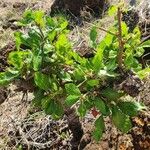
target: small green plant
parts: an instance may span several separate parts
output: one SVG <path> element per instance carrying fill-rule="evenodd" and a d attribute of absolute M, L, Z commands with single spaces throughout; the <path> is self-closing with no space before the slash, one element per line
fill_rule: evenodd
<path fill-rule="evenodd" d="M 126 96 L 130 95 L 121 89 L 114 88 L 114 83 L 120 79 L 131 70 L 135 74 L 139 72 L 143 75 L 141 65 L 136 58 L 141 56 L 144 51 L 143 47 L 147 44 L 141 43 L 140 36 L 140 32 L 138 28 L 134 29 L 133 33 L 128 33 L 128 28 L 124 22 L 120 21 L 120 13 L 118 10 L 118 23 L 113 26 L 107 33 L 105 37 L 101 42 L 97 42 L 97 30 L 99 27 L 95 26 L 91 29 L 90 36 L 92 46 L 95 50 L 94 57 L 90 58 L 86 58 L 82 57 L 72 50 L 72 45 L 67 36 L 69 32 L 67 29 L 68 23 L 64 18 L 58 16 L 53 18 L 47 16 L 41 11 L 26 11 L 23 17 L 19 24 L 27 28 L 27 33 L 19 32 L 15 32 L 16 50 L 9 53 L 8 62 L 9 66 L 6 71 L 0 73 L 0 85 L 3 86 L 7 85 L 14 81 L 19 80 L 30 81 L 30 83 L 34 88 L 31 90 L 34 94 L 33 104 L 38 107 L 42 108 L 45 112 L 47 114 L 51 115 L 54 119 L 58 119 L 63 116 L 65 108 L 77 106 L 77 112 L 80 117 L 84 117 L 88 111 L 91 111 L 95 118 L 95 128 L 93 132 L 93 135 L 96 140 L 100 139 L 105 129 L 104 117 L 109 116 L 118 129 L 125 133 L 127 133 L 132 127 L 130 118 L 137 115 L 138 111 L 146 107 L 131 99 L 127 100 Z"/>

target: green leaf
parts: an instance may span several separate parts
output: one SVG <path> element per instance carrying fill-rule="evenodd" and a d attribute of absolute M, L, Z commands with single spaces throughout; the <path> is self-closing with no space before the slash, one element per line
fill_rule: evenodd
<path fill-rule="evenodd" d="M 71 45 L 68 39 L 66 34 L 62 34 L 60 35 L 59 35 L 58 39 L 55 45 L 56 49 L 59 54 L 61 54 L 62 57 L 62 55 L 65 56 L 67 54 L 71 47 Z"/>
<path fill-rule="evenodd" d="M 8 61 L 9 64 L 14 66 L 15 68 L 20 69 L 26 64 L 27 65 L 28 64 L 29 65 L 31 63 L 32 59 L 32 55 L 31 51 L 14 51 L 10 53 L 9 52 Z"/>
<path fill-rule="evenodd" d="M 122 31 L 122 35 L 126 36 L 128 33 L 128 27 L 126 23 L 122 21 L 121 23 Z"/>
<path fill-rule="evenodd" d="M 133 55 L 136 57 L 141 57 L 144 53 L 144 48 L 142 47 L 137 47 L 136 49 L 136 53 Z"/>
<path fill-rule="evenodd" d="M 63 105 L 58 101 L 54 101 L 53 99 L 54 103 L 55 108 L 54 106 L 53 111 L 52 117 L 55 119 L 58 119 L 63 116 L 64 112 L 64 110 Z"/>
<path fill-rule="evenodd" d="M 125 62 L 126 67 L 129 69 L 134 69 L 135 72 L 136 70 L 136 72 L 140 70 L 141 70 L 142 66 L 141 65 L 138 61 L 133 55 L 134 54 L 129 54 L 125 59 L 124 64 Z"/>
<path fill-rule="evenodd" d="M 103 78 L 110 77 L 108 78 L 112 77 L 113 78 L 118 76 L 118 74 L 110 71 L 105 70 L 101 70 L 98 72 L 98 76 L 101 78 Z M 109 67 L 108 69 L 110 69 Z"/>
<path fill-rule="evenodd" d="M 83 102 L 81 102 L 79 108 L 78 107 L 78 112 L 81 118 L 82 117 L 83 118 L 86 114 L 87 111 L 86 106 Z"/>
<path fill-rule="evenodd" d="M 124 133 L 126 133 L 132 128 L 132 124 L 130 119 L 129 116 L 128 116 L 121 112 L 121 110 L 116 106 L 115 105 L 112 109 L 112 120 L 115 126 Z"/>
<path fill-rule="evenodd" d="M 26 10 L 23 15 L 23 18 L 28 19 L 28 20 L 33 19 L 33 11 L 31 10 Z"/>
<path fill-rule="evenodd" d="M 85 74 L 83 70 L 81 69 L 83 68 L 78 67 L 80 68 L 76 68 L 74 72 L 74 78 L 79 81 L 82 80 L 86 79 L 85 78 Z"/>
<path fill-rule="evenodd" d="M 20 48 L 20 46 L 22 42 L 20 37 L 21 35 L 21 33 L 19 32 L 15 32 L 14 34 L 15 38 L 16 48 L 19 52 Z"/>
<path fill-rule="evenodd" d="M 96 54 L 93 59 L 92 63 L 93 63 L 94 70 L 97 72 L 100 70 L 103 65 L 103 49 L 102 49 L 98 46 Z"/>
<path fill-rule="evenodd" d="M 61 78 L 62 82 L 65 82 L 63 83 L 68 82 L 72 82 L 72 80 L 70 74 L 64 71 L 62 71 L 61 74 Z"/>
<path fill-rule="evenodd" d="M 123 113 L 131 117 L 137 116 L 138 115 L 138 111 L 139 111 L 146 108 L 139 103 L 134 101 L 127 101 L 125 102 L 119 102 L 117 105 Z"/>
<path fill-rule="evenodd" d="M 106 46 L 110 47 L 112 45 L 114 36 L 115 35 L 107 34 L 103 40 L 103 41 L 106 45 Z"/>
<path fill-rule="evenodd" d="M 46 114 L 51 115 L 53 115 L 51 116 L 55 119 L 58 119 L 63 115 L 64 111 L 62 106 L 59 102 L 52 99 L 50 98 L 52 97 L 47 96 L 46 97 L 42 99 L 42 107 L 45 111 Z"/>
<path fill-rule="evenodd" d="M 18 42 L 20 44 L 21 44 L 25 47 L 24 49 L 30 48 L 29 49 L 32 47 L 40 47 L 41 39 L 40 35 L 38 34 L 40 34 L 37 28 L 33 27 L 31 27 L 28 31 L 28 33 L 15 32 L 14 35 L 17 43 Z M 19 49 L 20 47 L 20 45 L 19 45 L 17 50 L 21 50 Z"/>
<path fill-rule="evenodd" d="M 43 97 L 41 101 L 42 109 L 44 109 L 47 114 L 52 114 L 53 112 L 53 106 L 54 108 L 53 104 L 54 105 L 53 101 L 54 103 L 53 99 L 51 102 L 51 98 L 49 96 L 45 96 L 44 99 Z"/>
<path fill-rule="evenodd" d="M 26 10 L 23 15 L 23 19 L 18 22 L 18 25 L 23 26 L 25 26 L 31 23 L 34 19 L 33 18 L 33 14 L 32 10 Z"/>
<path fill-rule="evenodd" d="M 110 16 L 112 16 L 116 15 L 117 11 L 118 8 L 116 6 L 112 5 L 112 7 L 111 5 L 108 11 L 108 15 Z"/>
<path fill-rule="evenodd" d="M 149 76 L 150 74 L 150 68 L 146 68 L 142 70 L 141 70 L 137 73 L 140 78 L 143 79 Z"/>
<path fill-rule="evenodd" d="M 66 105 L 70 107 L 73 105 L 79 100 L 80 96 L 76 95 L 70 95 L 66 98 L 65 103 Z"/>
<path fill-rule="evenodd" d="M 54 54 L 54 48 L 55 48 L 52 44 L 46 43 L 45 42 L 44 49 L 44 54 L 49 54 L 49 58 L 50 57 Z"/>
<path fill-rule="evenodd" d="M 16 71 L 11 72 L 13 71 L 9 72 L 11 71 L 1 72 L 0 73 L 0 86 L 4 86 L 8 84 L 13 81 L 17 76 L 18 78 L 19 73 L 20 72 L 16 70 Z"/>
<path fill-rule="evenodd" d="M 36 47 L 40 48 L 41 47 L 40 43 L 41 45 L 41 39 L 40 35 L 41 33 L 37 30 L 39 29 L 37 29 L 33 27 L 28 31 L 28 36 L 30 36 L 26 39 L 22 36 L 21 38 L 23 42 L 23 37 L 25 41 L 26 40 L 25 42 L 28 43 L 29 46 L 32 47 Z"/>
<path fill-rule="evenodd" d="M 95 42 L 98 34 L 97 33 L 96 27 L 95 26 L 93 27 L 92 28 L 90 32 L 90 38 L 92 42 Z"/>
<path fill-rule="evenodd" d="M 150 47 L 150 40 L 147 40 L 140 45 L 140 46 L 144 47 L 142 48 Z"/>
<path fill-rule="evenodd" d="M 38 89 L 34 91 L 34 99 L 32 100 L 32 104 L 36 107 L 41 107 L 41 102 L 44 97 L 44 91 L 40 89 Z"/>
<path fill-rule="evenodd" d="M 107 42 L 109 41 L 110 43 L 110 39 L 107 37 L 109 37 L 108 33 L 103 40 L 98 44 L 98 49 L 103 49 L 103 52 L 107 46 L 106 43 L 109 44 Z"/>
<path fill-rule="evenodd" d="M 52 115 L 53 119 L 57 119 L 56 120 L 61 118 L 63 116 L 64 112 L 63 106 L 59 103 L 57 103 L 56 102 L 55 107 L 56 105 L 54 113 Z"/>
<path fill-rule="evenodd" d="M 93 100 L 94 99 L 87 99 L 85 100 L 84 101 L 84 105 L 85 105 L 87 110 L 89 110 L 94 107 Z"/>
<path fill-rule="evenodd" d="M 33 12 L 33 16 L 35 21 L 40 27 L 44 27 L 45 23 L 44 16 L 44 11 L 38 10 Z"/>
<path fill-rule="evenodd" d="M 92 80 L 88 80 L 87 83 L 89 86 L 93 87 L 99 85 L 99 80 L 98 80 L 90 79 Z"/>
<path fill-rule="evenodd" d="M 52 18 L 48 16 L 46 16 L 46 24 L 49 28 L 54 29 L 52 28 L 56 27 L 56 23 L 53 18 Z"/>
<path fill-rule="evenodd" d="M 51 90 L 51 81 L 50 76 L 44 74 L 40 72 L 36 72 L 34 75 L 34 81 L 37 86 L 41 89 L 46 90 L 44 91 Z"/>
<path fill-rule="evenodd" d="M 117 68 L 117 63 L 116 62 L 117 61 L 116 58 L 109 59 L 109 61 L 108 64 L 106 65 L 107 70 L 109 70 L 109 71 L 114 71 Z M 113 76 L 109 73 L 109 77 L 110 75 Z M 108 73 L 107 73 L 108 74 Z M 115 74 L 114 74 L 115 75 Z M 117 75 L 117 74 L 116 75 Z M 114 77 L 115 77 L 115 76 Z"/>
<path fill-rule="evenodd" d="M 42 57 L 40 55 L 36 56 L 34 54 L 33 61 L 33 67 L 34 71 L 39 71 L 40 67 L 41 69 L 42 61 Z"/>
<path fill-rule="evenodd" d="M 98 141 L 102 138 L 103 132 L 105 128 L 103 116 L 100 116 L 95 122 L 95 128 L 92 134 L 95 140 Z"/>
<path fill-rule="evenodd" d="M 63 20 L 65 21 L 61 23 L 60 26 L 61 30 L 62 30 L 66 29 L 68 25 L 68 21 L 67 20 Z"/>
<path fill-rule="evenodd" d="M 76 62 L 82 65 L 77 68 L 75 69 L 79 69 L 82 70 L 82 69 L 81 66 L 83 66 L 87 63 L 87 59 L 83 57 L 79 56 L 80 55 L 75 52 L 71 52 L 71 55 L 75 61 Z M 82 71 L 82 72 L 83 72 L 84 71 Z"/>
<path fill-rule="evenodd" d="M 133 41 L 137 42 L 137 40 L 141 41 L 141 30 L 138 26 L 136 27 L 135 27 L 133 31 L 133 35 L 135 35 L 135 40 L 133 37 L 132 42 L 135 42 Z M 139 44 L 139 43 L 138 42 L 138 44 Z"/>
<path fill-rule="evenodd" d="M 117 51 L 111 50 L 109 52 L 109 58 L 114 60 L 114 57 L 115 59 L 117 55 Z"/>
<path fill-rule="evenodd" d="M 14 34 L 16 43 L 16 47 L 19 52 L 20 48 L 21 43 L 22 44 L 28 47 L 32 46 L 32 38 L 31 40 L 28 34 L 24 34 L 20 32 L 15 32 Z"/>
<path fill-rule="evenodd" d="M 75 84 L 71 83 L 67 84 L 65 86 L 66 91 L 69 95 L 73 95 L 80 96 L 81 94 L 80 90 L 79 89 Z"/>
<path fill-rule="evenodd" d="M 109 88 L 107 88 L 103 90 L 102 89 L 101 94 L 109 100 L 113 101 L 117 101 L 118 99 L 124 95 L 124 93 L 116 91 L 116 90 Z"/>
<path fill-rule="evenodd" d="M 42 61 L 42 57 L 40 53 L 40 51 L 38 48 L 33 54 L 33 70 L 35 71 L 39 71 L 41 69 Z"/>
<path fill-rule="evenodd" d="M 94 102 L 94 104 L 99 111 L 104 115 L 109 115 L 110 114 L 110 110 L 109 109 L 105 104 L 103 101 L 104 100 L 99 99 L 101 98 L 95 97 Z"/>
<path fill-rule="evenodd" d="M 67 19 L 63 16 L 57 16 L 56 20 L 58 28 L 59 29 L 60 27 L 61 31 L 62 31 L 67 28 L 68 24 L 68 23 Z"/>
<path fill-rule="evenodd" d="M 53 42 L 55 39 L 57 35 L 57 34 L 56 30 L 51 30 L 53 31 L 49 31 L 48 36 L 48 40 L 49 38 L 50 42 Z"/>

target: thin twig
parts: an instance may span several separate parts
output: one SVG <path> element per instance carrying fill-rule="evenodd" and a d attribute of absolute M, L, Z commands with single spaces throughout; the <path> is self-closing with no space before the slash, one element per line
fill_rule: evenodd
<path fill-rule="evenodd" d="M 56 141 L 52 140 L 54 141 L 49 141 L 45 143 L 40 143 L 33 141 L 29 141 L 26 136 L 26 135 L 23 131 L 21 127 L 18 127 L 18 129 L 24 144 L 27 144 L 30 148 L 32 146 L 44 149 L 47 147 L 53 147 L 53 145 L 56 145 L 58 143 L 59 139 L 54 140 Z"/>
<path fill-rule="evenodd" d="M 96 25 L 95 26 L 95 27 L 105 32 L 115 36 L 119 36 L 117 34 L 110 31 L 102 27 L 100 27 Z M 87 24 L 93 26 L 93 24 L 91 23 L 86 22 Z"/>
<path fill-rule="evenodd" d="M 140 45 L 144 43 L 142 42 L 144 42 L 148 40 L 149 40 L 150 36 L 149 34 L 147 37 L 143 38 L 138 46 L 140 46 Z"/>
<path fill-rule="evenodd" d="M 98 29 L 99 29 L 112 35 L 117 36 L 119 36 L 117 34 L 105 29 L 106 28 L 98 27 Z"/>
<path fill-rule="evenodd" d="M 78 88 L 82 86 L 87 80 L 87 77 L 85 80 L 78 85 L 77 86 Z"/>

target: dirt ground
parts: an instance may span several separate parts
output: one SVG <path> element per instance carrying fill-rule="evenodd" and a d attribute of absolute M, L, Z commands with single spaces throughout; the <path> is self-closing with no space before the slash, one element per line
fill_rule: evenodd
<path fill-rule="evenodd" d="M 34 95 L 30 94 L 28 96 L 23 98 L 23 93 L 14 91 L 15 88 L 12 84 L 7 91 L 8 98 L 0 105 L 0 150 L 27 150 L 37 149 L 68 150 L 71 148 L 69 143 L 72 136 L 68 128 L 65 118 L 57 121 L 53 121 L 50 116 L 46 116 L 43 112 L 32 107 L 31 106 L 31 101 Z M 107 125 L 106 132 L 103 136 L 102 140 L 97 143 L 92 139 L 91 143 L 87 145 L 84 149 L 87 150 L 150 150 L 150 89 L 150 80 L 148 77 L 145 81 L 145 87 L 137 98 L 137 100 L 144 102 L 147 107 L 148 107 L 148 111 L 141 114 L 137 117 L 133 119 L 133 123 L 134 127 L 132 131 L 128 134 L 123 134 L 116 129 L 111 123 L 109 118 L 106 118 Z M 21 14 L 25 11 L 23 10 L 30 8 L 37 9 L 41 8 L 46 11 L 50 11 L 53 0 L 0 0 L 0 49 L 9 43 L 13 41 L 13 34 L 16 30 L 14 26 L 11 26 L 10 22 L 13 20 L 17 20 L 21 18 Z M 85 22 L 83 27 L 76 26 L 70 35 L 70 39 L 75 43 L 74 47 L 82 49 L 81 44 L 84 50 L 84 42 L 89 41 L 87 36 L 89 33 L 90 25 Z M 83 125 L 85 134 L 89 134 L 92 130 L 92 124 L 93 119 L 90 113 L 87 115 L 85 120 L 82 120 L 82 125 Z M 101 26 L 107 28 L 111 25 L 112 19 L 107 17 L 100 21 Z M 101 38 L 106 34 L 102 32 L 100 38 Z M 4 95 L 5 99 L 7 97 Z"/>
<path fill-rule="evenodd" d="M 1 48 L 8 43 L 13 40 L 13 35 L 14 31 L 13 27 L 10 27 L 10 22 L 14 20 L 15 21 L 16 19 L 16 21 L 20 19 L 22 14 L 25 10 L 30 8 L 35 9 L 41 9 L 46 10 L 44 11 L 50 10 L 51 6 L 53 2 L 53 0 L 1 0 L 0 3 L 0 36 L 0 48 Z"/>

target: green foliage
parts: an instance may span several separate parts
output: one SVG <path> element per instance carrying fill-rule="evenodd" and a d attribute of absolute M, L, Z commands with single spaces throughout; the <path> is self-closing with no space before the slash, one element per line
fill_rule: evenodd
<path fill-rule="evenodd" d="M 138 115 L 138 111 L 145 108 L 145 107 L 138 103 L 139 102 L 131 101 L 127 101 L 123 102 L 119 102 L 118 105 L 118 106 L 123 113 L 131 117 L 137 116 Z"/>
<path fill-rule="evenodd" d="M 140 78 L 143 79 L 149 75 L 150 73 L 150 68 L 146 68 L 142 70 L 141 70 L 137 73 Z"/>
<path fill-rule="evenodd" d="M 88 80 L 87 83 L 88 85 L 92 87 L 100 85 L 99 84 L 99 80 L 91 79 L 92 80 Z"/>
<path fill-rule="evenodd" d="M 107 115 L 105 116 L 109 115 L 110 111 L 108 107 L 104 102 L 104 101 L 100 99 L 97 97 L 95 97 L 94 102 L 95 107 L 104 115 Z"/>
<path fill-rule="evenodd" d="M 150 47 L 150 40 L 148 40 L 144 42 L 141 44 L 142 49 L 143 48 Z"/>
<path fill-rule="evenodd" d="M 33 94 L 34 94 L 34 99 L 32 100 L 33 106 L 38 107 L 40 108 L 42 104 L 41 103 L 42 99 L 45 97 L 44 94 L 44 90 L 40 89 L 36 89 Z"/>
<path fill-rule="evenodd" d="M 85 104 L 86 103 L 81 102 L 80 106 L 78 108 L 78 112 L 81 118 L 82 116 L 82 118 L 86 115 L 87 109 L 87 108 Z"/>
<path fill-rule="evenodd" d="M 122 131 L 122 132 L 127 133 L 132 127 L 131 121 L 128 115 L 124 114 L 117 106 L 113 106 L 112 111 L 112 120 L 116 127 Z"/>
<path fill-rule="evenodd" d="M 96 27 L 93 27 L 90 32 L 90 39 L 92 42 L 92 47 L 96 48 L 97 46 L 96 42 L 98 34 L 97 33 Z"/>
<path fill-rule="evenodd" d="M 79 100 L 79 96 L 77 95 L 70 95 L 66 98 L 65 102 L 67 106 L 72 106 L 74 104 Z"/>
<path fill-rule="evenodd" d="M 94 56 L 93 60 L 92 64 L 93 63 L 94 70 L 97 72 L 99 72 L 99 71 L 103 65 L 103 49 L 100 49 L 102 48 L 98 46 L 96 55 Z"/>
<path fill-rule="evenodd" d="M 112 101 L 116 101 L 125 94 L 123 93 L 118 91 L 110 88 L 105 88 L 107 89 L 102 90 L 101 94 L 102 92 L 102 96 L 103 96 L 109 100 Z"/>
<path fill-rule="evenodd" d="M 65 85 L 66 92 L 70 95 L 75 95 L 80 96 L 81 94 L 80 90 L 79 89 L 75 84 L 71 83 Z"/>
<path fill-rule="evenodd" d="M 93 132 L 93 136 L 96 141 L 99 141 L 101 138 L 103 134 L 103 132 L 105 128 L 103 116 L 100 116 L 95 122 L 95 130 Z"/>
<path fill-rule="evenodd" d="M 64 110 L 60 102 L 56 100 L 50 98 L 52 97 L 49 96 L 44 97 L 41 101 L 42 107 L 45 111 L 46 114 L 53 115 L 51 116 L 55 119 L 59 119 L 63 114 Z"/>
<path fill-rule="evenodd" d="M 71 106 L 77 102 L 81 95 L 81 93 L 79 89 L 75 84 L 71 83 L 67 84 L 65 86 L 66 91 L 68 95 L 65 101 L 65 103 L 68 105 L 66 106 Z"/>
<path fill-rule="evenodd" d="M 21 25 L 29 29 L 27 33 L 19 32 L 15 32 L 16 50 L 10 53 L 8 59 L 9 66 L 6 71 L 0 73 L 0 86 L 8 85 L 9 84 L 18 78 L 27 81 L 32 80 L 35 88 L 33 91 L 34 94 L 33 105 L 44 110 L 46 114 L 51 115 L 54 119 L 58 119 L 63 115 L 65 107 L 74 107 L 77 103 L 77 111 L 79 116 L 83 117 L 94 108 L 96 109 L 98 116 L 95 122 L 95 129 L 93 133 L 94 138 L 98 140 L 101 138 L 105 128 L 104 117 L 109 115 L 117 128 L 126 133 L 132 128 L 131 124 L 130 117 L 137 115 L 138 111 L 145 108 L 136 102 L 129 102 L 123 101 L 128 93 L 114 89 L 113 86 L 114 82 L 122 75 L 119 71 L 118 62 L 117 58 L 119 49 L 118 38 L 115 34 L 108 33 L 101 42 L 97 42 L 98 35 L 96 25 L 91 29 L 90 36 L 92 47 L 95 51 L 93 58 L 85 58 L 78 55 L 72 48 L 72 44 L 67 37 L 69 32 L 67 28 L 68 23 L 64 18 L 59 16 L 52 18 L 47 16 L 41 11 L 32 11 L 30 10 L 25 12 L 23 19 L 18 23 Z M 123 63 L 123 67 L 125 71 L 130 70 L 137 72 L 141 77 L 145 76 L 145 72 L 141 70 L 141 65 L 136 58 L 139 57 L 145 52 L 143 48 L 149 46 L 149 41 L 141 44 L 140 37 L 140 32 L 138 28 L 134 29 L 133 33 L 128 33 L 128 28 L 124 22 L 122 22 L 122 33 L 124 42 Z M 116 25 L 109 29 L 110 32 L 117 33 L 118 26 Z M 108 12 L 111 14 L 115 12 L 117 8 L 113 8 Z M 145 69 L 148 75 L 149 69 Z"/>
<path fill-rule="evenodd" d="M 34 81 L 37 86 L 41 89 L 46 91 L 50 90 L 51 86 L 51 80 L 50 76 L 44 74 L 40 72 L 35 72 L 34 77 Z"/>
<path fill-rule="evenodd" d="M 112 5 L 112 7 L 111 5 L 108 11 L 108 15 L 111 16 L 115 16 L 113 15 L 117 13 L 117 7 Z"/>
<path fill-rule="evenodd" d="M 14 79 L 18 77 L 19 73 L 16 69 L 16 71 L 7 70 L 4 72 L 0 72 L 0 86 L 4 86 L 8 84 L 14 80 Z"/>

